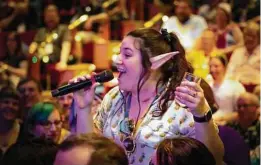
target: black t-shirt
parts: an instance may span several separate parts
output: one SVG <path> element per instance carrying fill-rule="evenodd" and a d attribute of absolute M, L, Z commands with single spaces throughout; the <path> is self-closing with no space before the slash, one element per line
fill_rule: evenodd
<path fill-rule="evenodd" d="M 13 55 L 7 54 L 7 55 L 4 59 L 3 61 L 7 64 L 13 67 L 18 68 L 20 67 L 20 64 L 21 62 L 26 60 L 26 56 L 20 53 L 17 53 Z"/>
<path fill-rule="evenodd" d="M 55 63 L 59 62 L 60 58 L 61 51 L 62 47 L 62 43 L 65 41 L 71 41 L 71 37 L 70 32 L 67 26 L 61 24 L 57 26 L 57 28 L 50 32 L 45 28 L 41 28 L 37 33 L 34 39 L 34 42 L 38 43 L 40 47 L 43 42 L 47 43 L 46 42 L 47 36 L 49 35 L 56 34 L 56 37 L 52 39 L 51 46 L 51 54 L 49 54 L 50 62 L 48 63 Z M 45 47 L 44 50 L 46 50 Z"/>

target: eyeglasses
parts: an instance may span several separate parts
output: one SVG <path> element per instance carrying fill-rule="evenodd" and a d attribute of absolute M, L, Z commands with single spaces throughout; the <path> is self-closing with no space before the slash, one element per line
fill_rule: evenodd
<path fill-rule="evenodd" d="M 61 127 L 62 123 L 62 121 L 60 120 L 56 120 L 53 122 L 48 121 L 40 122 L 37 123 L 47 129 L 51 128 L 51 127 L 53 124 L 57 127 Z"/>

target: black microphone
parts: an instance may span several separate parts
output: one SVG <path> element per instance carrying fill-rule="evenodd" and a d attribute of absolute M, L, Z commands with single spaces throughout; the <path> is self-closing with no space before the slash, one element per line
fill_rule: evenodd
<path fill-rule="evenodd" d="M 108 70 L 106 70 L 102 72 L 96 75 L 95 75 L 90 79 L 88 79 L 84 81 L 78 82 L 74 84 L 70 84 L 62 86 L 57 89 L 51 91 L 52 97 L 55 97 L 65 95 L 69 93 L 74 92 L 81 89 L 91 86 L 93 82 L 101 82 L 99 83 L 107 82 L 113 79 L 114 77 L 112 71 Z"/>

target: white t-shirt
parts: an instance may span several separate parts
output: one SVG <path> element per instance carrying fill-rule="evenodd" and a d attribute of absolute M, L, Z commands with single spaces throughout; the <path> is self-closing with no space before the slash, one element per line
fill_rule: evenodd
<path fill-rule="evenodd" d="M 221 115 L 222 116 L 232 112 L 236 111 L 236 105 L 239 95 L 245 92 L 245 89 L 243 85 L 237 81 L 225 79 L 221 85 L 219 86 L 214 86 L 212 81 L 209 84 L 213 91 L 215 98 L 216 101 L 219 106 L 219 111 L 218 109 L 217 115 Z"/>
<path fill-rule="evenodd" d="M 260 46 L 261 45 L 257 46 L 251 55 L 249 55 L 245 47 L 241 47 L 236 49 L 233 53 L 231 57 L 230 61 L 227 67 L 227 71 L 226 76 L 227 78 L 231 78 L 241 82 L 244 84 L 260 84 Z"/>
<path fill-rule="evenodd" d="M 169 32 L 174 32 L 178 37 L 185 49 L 188 50 L 192 48 L 196 39 L 201 36 L 202 32 L 207 28 L 207 24 L 204 18 L 200 16 L 195 15 L 191 15 L 188 21 L 183 24 L 181 23 L 180 22 L 176 16 L 173 16 L 168 19 L 163 25 L 162 28 L 166 28 L 168 31 Z"/>

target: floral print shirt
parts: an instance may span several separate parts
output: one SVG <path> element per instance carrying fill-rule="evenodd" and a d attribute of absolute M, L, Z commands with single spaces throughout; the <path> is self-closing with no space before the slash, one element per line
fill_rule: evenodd
<path fill-rule="evenodd" d="M 150 107 L 137 128 L 134 137 L 136 145 L 134 152 L 128 155 L 129 160 L 129 164 L 134 165 L 149 165 L 152 156 L 155 151 L 158 144 L 163 140 L 167 138 L 173 138 L 183 136 L 195 138 L 195 133 L 194 122 L 192 114 L 186 109 L 179 106 L 173 101 L 169 103 L 169 108 L 163 115 L 159 117 L 153 113 L 159 111 L 158 107 L 159 103 L 158 99 L 154 99 L 154 103 Z M 117 86 L 108 93 L 106 95 L 94 118 L 94 124 L 103 134 L 105 136 L 112 139 L 124 148 L 122 141 L 126 136 L 120 132 L 120 122 L 124 119 L 125 105 L 124 107 L 125 102 L 123 96 Z"/>

